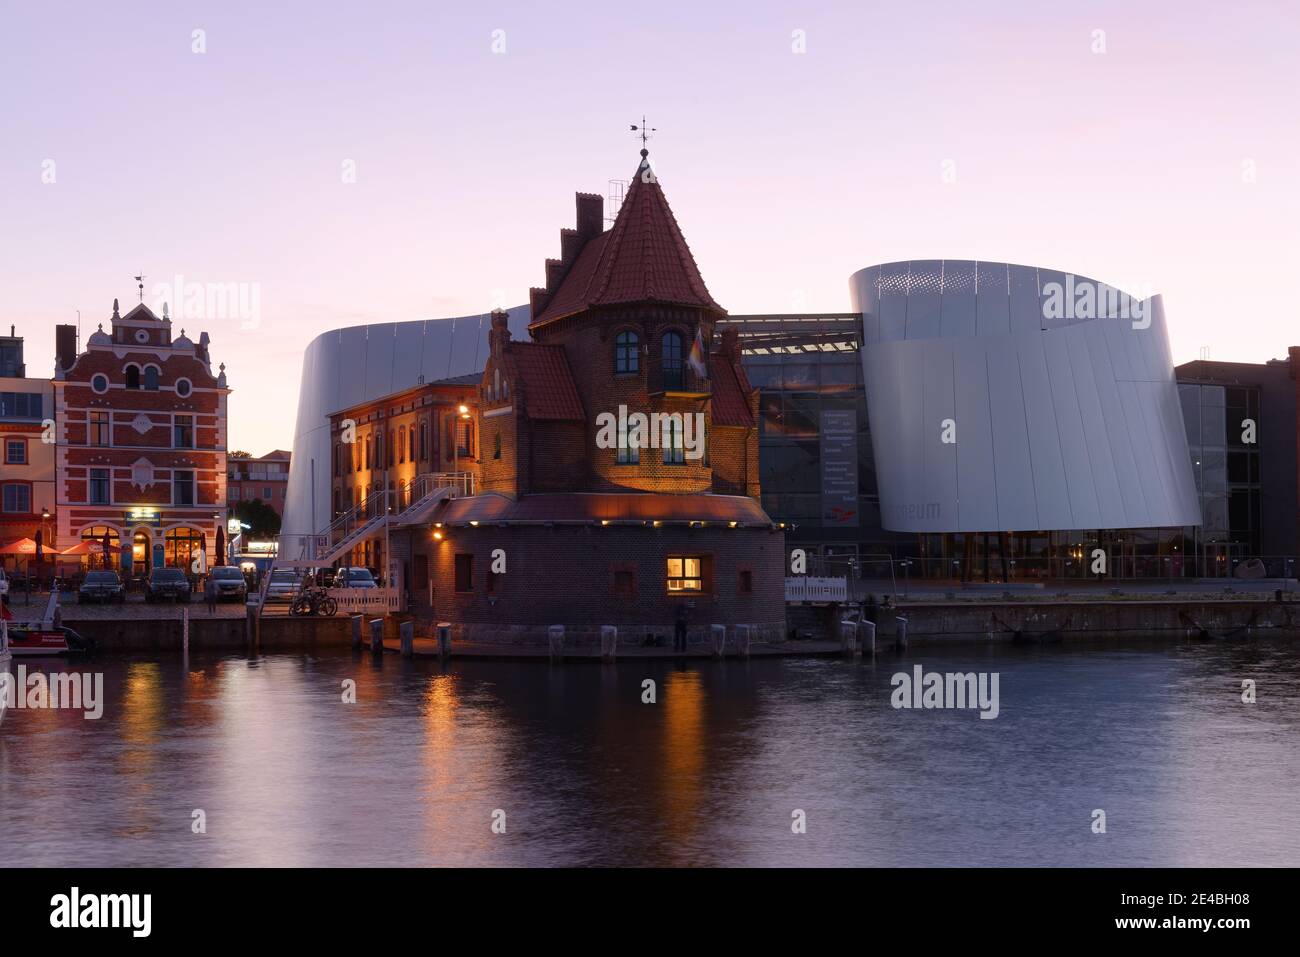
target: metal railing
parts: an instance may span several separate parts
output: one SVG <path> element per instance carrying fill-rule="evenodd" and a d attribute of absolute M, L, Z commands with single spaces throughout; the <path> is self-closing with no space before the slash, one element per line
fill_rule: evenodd
<path fill-rule="evenodd" d="M 680 362 L 665 362 L 662 358 L 652 357 L 647 361 L 647 392 L 653 394 L 678 393 L 688 395 L 708 395 L 712 392 L 711 380 L 705 375 L 700 375 L 684 359 Z"/>

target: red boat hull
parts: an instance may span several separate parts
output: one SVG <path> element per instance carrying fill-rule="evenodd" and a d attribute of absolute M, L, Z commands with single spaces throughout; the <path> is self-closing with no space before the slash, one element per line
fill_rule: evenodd
<path fill-rule="evenodd" d="M 13 656 L 46 656 L 68 654 L 71 649 L 64 634 L 60 631 L 35 629 L 9 629 L 9 646 Z"/>

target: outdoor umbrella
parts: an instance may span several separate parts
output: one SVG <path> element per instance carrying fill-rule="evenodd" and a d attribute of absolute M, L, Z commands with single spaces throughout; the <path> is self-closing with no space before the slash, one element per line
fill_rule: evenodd
<path fill-rule="evenodd" d="M 222 566 L 226 564 L 225 557 L 225 539 L 224 530 L 218 526 L 215 541 L 215 565 Z"/>
<path fill-rule="evenodd" d="M 24 555 L 29 556 L 37 553 L 37 543 L 31 539 L 24 537 L 8 543 L 0 548 L 0 555 Z"/>
<path fill-rule="evenodd" d="M 86 539 L 58 553 L 62 557 L 85 556 L 91 555 L 96 547 L 101 544 L 91 539 Z"/>

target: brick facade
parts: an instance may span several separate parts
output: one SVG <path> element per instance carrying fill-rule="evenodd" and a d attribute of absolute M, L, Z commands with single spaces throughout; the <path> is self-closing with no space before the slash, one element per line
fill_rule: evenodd
<path fill-rule="evenodd" d="M 191 568 L 201 549 L 209 565 L 214 560 L 217 528 L 224 524 L 226 501 L 227 384 L 223 365 L 217 375 L 212 372 L 206 333 L 195 343 L 183 334 L 173 340 L 170 319 L 157 317 L 143 303 L 122 316 L 115 301 L 108 333 L 101 327 L 87 339 L 86 349 L 77 355 L 65 326 L 56 331 L 56 375 L 53 383 L 57 436 L 56 491 L 59 542 L 65 547 L 93 534 L 97 541 L 106 531 L 119 551 L 119 570 L 142 576 L 155 564 Z"/>

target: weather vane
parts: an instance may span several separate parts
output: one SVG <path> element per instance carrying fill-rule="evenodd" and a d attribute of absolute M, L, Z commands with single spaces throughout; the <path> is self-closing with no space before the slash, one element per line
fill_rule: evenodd
<path fill-rule="evenodd" d="M 143 292 L 144 286 L 143 281 L 146 277 L 142 270 L 141 273 L 133 277 L 138 283 L 140 301 L 143 302 Z"/>
<path fill-rule="evenodd" d="M 657 128 L 652 128 L 647 126 L 645 117 L 643 114 L 641 126 L 633 124 L 629 127 L 634 133 L 639 131 L 643 150 L 646 150 L 646 143 L 651 133 L 657 132 Z"/>

